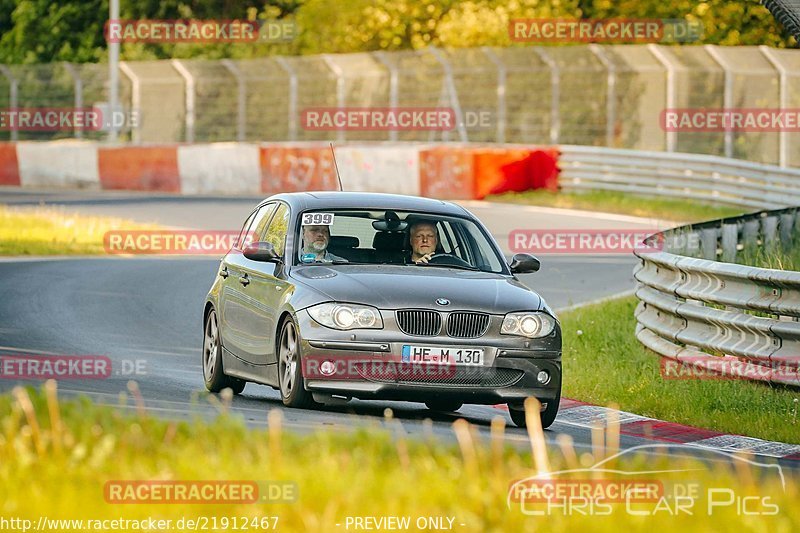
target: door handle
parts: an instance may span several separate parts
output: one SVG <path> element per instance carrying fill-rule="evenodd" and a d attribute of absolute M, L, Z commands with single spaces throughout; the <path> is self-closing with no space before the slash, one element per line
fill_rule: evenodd
<path fill-rule="evenodd" d="M 226 278 L 230 275 L 226 266 L 225 266 L 220 270 L 219 274 L 221 277 Z"/>
<path fill-rule="evenodd" d="M 250 280 L 247 274 L 245 274 L 239 278 L 240 283 L 244 286 L 247 286 L 250 282 Z"/>

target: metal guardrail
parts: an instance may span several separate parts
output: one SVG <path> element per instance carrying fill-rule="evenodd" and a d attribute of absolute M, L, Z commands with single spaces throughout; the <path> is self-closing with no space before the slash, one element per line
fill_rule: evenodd
<path fill-rule="evenodd" d="M 636 337 L 641 343 L 661 356 L 710 373 L 724 365 L 727 375 L 779 384 L 800 386 L 800 272 L 759 268 L 733 263 L 739 254 L 760 250 L 765 253 L 789 249 L 800 235 L 800 208 L 767 211 L 677 228 L 651 236 L 648 243 L 662 250 L 650 252 L 639 250 L 634 253 L 642 260 L 633 273 L 637 283 L 636 295 L 640 301 L 635 313 L 637 321 Z"/>
<path fill-rule="evenodd" d="M 754 209 L 772 209 L 800 204 L 800 169 L 775 166 L 716 156 L 679 153 L 651 152 L 588 146 L 562 146 L 561 150 L 559 183 L 564 190 L 608 190 L 680 198 L 688 198 Z"/>

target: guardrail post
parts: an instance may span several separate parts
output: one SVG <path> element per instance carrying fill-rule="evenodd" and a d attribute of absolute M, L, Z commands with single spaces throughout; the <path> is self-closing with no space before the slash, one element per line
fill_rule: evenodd
<path fill-rule="evenodd" d="M 13 109 L 18 107 L 18 87 L 19 83 L 9 68 L 5 65 L 0 65 L 0 71 L 9 82 L 9 107 Z M 18 141 L 18 129 L 13 127 L 10 131 L 10 141 Z"/>
<path fill-rule="evenodd" d="M 183 78 L 186 84 L 185 95 L 185 126 L 186 130 L 185 137 L 185 141 L 189 143 L 194 142 L 195 134 L 195 82 L 194 78 L 191 74 L 178 59 L 172 59 L 171 63 L 173 67 Z"/>
<path fill-rule="evenodd" d="M 770 216 L 762 219 L 762 234 L 764 238 L 764 242 L 765 248 L 774 243 L 778 236 L 777 230 L 778 228 L 778 217 L 774 216 Z"/>
<path fill-rule="evenodd" d="M 793 243 L 793 232 L 796 213 L 785 213 L 780 215 L 780 237 L 781 243 L 784 249 L 790 249 Z"/>
<path fill-rule="evenodd" d="M 328 54 L 323 54 L 322 59 L 334 75 L 336 79 L 337 108 L 341 110 L 345 107 L 345 84 L 344 73 L 340 66 L 336 64 Z M 344 128 L 337 128 L 337 141 L 344 141 L 346 137 Z"/>
<path fill-rule="evenodd" d="M 131 113 L 135 113 L 138 115 L 141 109 L 141 83 L 139 78 L 126 62 L 123 61 L 119 63 L 119 69 L 124 75 L 128 77 L 131 83 Z M 141 117 L 137 115 L 137 120 L 135 121 L 136 127 L 131 127 L 131 141 L 137 144 L 141 142 Z"/>
<path fill-rule="evenodd" d="M 736 259 L 738 240 L 738 224 L 724 224 L 722 227 L 721 244 L 722 242 L 722 262 L 734 263 Z"/>
<path fill-rule="evenodd" d="M 223 59 L 220 63 L 233 75 L 237 82 L 237 141 L 244 142 L 246 138 L 246 83 L 239 68 L 229 59 Z"/>
<path fill-rule="evenodd" d="M 277 56 L 275 58 L 277 63 L 282 67 L 289 77 L 288 119 L 287 125 L 289 140 L 293 141 L 297 140 L 297 130 L 298 116 L 297 112 L 298 94 L 298 79 L 297 74 L 294 68 L 285 57 Z"/>
<path fill-rule="evenodd" d="M 399 100 L 399 76 L 397 67 L 387 59 L 384 52 L 377 51 L 372 53 L 373 56 L 389 70 L 389 107 L 395 110 L 398 106 Z M 389 130 L 389 140 L 395 143 L 398 139 L 398 130 L 395 128 Z"/>
<path fill-rule="evenodd" d="M 733 84 L 734 82 L 732 68 L 714 45 L 707 44 L 703 46 L 707 52 L 719 65 L 723 69 L 724 77 L 724 83 L 723 108 L 727 111 L 733 109 Z M 731 124 L 728 122 L 724 135 L 724 155 L 727 157 L 733 157 L 733 130 Z"/>
<path fill-rule="evenodd" d="M 556 62 L 540 47 L 534 47 L 534 50 L 544 63 L 547 64 L 551 72 L 551 116 L 550 139 L 551 144 L 558 144 L 560 136 L 560 112 L 559 108 L 560 102 L 560 71 Z"/>
<path fill-rule="evenodd" d="M 501 144 L 505 143 L 507 105 L 506 104 L 507 68 L 498 55 L 490 47 L 482 47 L 481 49 L 484 53 L 497 68 L 498 83 L 497 84 L 497 125 L 496 142 Z"/>
<path fill-rule="evenodd" d="M 701 230 L 702 256 L 703 258 L 709 260 L 716 260 L 717 256 L 718 240 L 720 232 L 720 228 L 705 228 Z"/>
<path fill-rule="evenodd" d="M 442 67 L 445 75 L 445 85 L 449 94 L 450 102 L 454 110 L 459 134 L 461 142 L 468 142 L 468 136 L 464 122 L 463 115 L 458 96 L 454 83 L 452 67 L 440 50 L 432 46 L 427 49 L 431 52 Z"/>

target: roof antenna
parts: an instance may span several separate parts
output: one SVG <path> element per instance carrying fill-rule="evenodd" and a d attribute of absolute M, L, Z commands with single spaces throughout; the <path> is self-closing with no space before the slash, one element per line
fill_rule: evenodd
<path fill-rule="evenodd" d="M 341 178 L 339 171 L 335 153 L 334 147 L 332 142 L 331 141 L 330 146 L 330 147 L 332 154 L 337 177 L 340 189 L 340 193 L 341 191 L 342 193 L 343 189 Z"/>

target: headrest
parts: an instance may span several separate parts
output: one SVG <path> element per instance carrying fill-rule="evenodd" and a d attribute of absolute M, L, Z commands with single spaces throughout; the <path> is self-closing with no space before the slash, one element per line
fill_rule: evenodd
<path fill-rule="evenodd" d="M 359 246 L 360 242 L 357 237 L 349 236 L 330 236 L 329 247 L 340 248 L 356 248 Z"/>
<path fill-rule="evenodd" d="M 406 234 L 403 232 L 377 232 L 373 239 L 373 248 L 378 251 L 402 251 L 405 249 L 406 241 Z"/>

